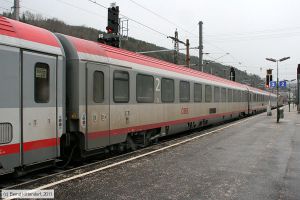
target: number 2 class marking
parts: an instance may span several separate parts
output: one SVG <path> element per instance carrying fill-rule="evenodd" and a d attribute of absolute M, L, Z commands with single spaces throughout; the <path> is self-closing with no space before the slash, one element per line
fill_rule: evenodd
<path fill-rule="evenodd" d="M 156 86 L 155 90 L 158 92 L 160 91 L 160 79 L 159 78 L 155 78 Z"/>

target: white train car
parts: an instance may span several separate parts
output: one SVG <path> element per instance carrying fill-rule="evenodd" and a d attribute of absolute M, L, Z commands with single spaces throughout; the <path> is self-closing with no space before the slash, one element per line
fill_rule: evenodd
<path fill-rule="evenodd" d="M 250 97 L 249 106 L 249 113 L 254 114 L 259 113 L 266 110 L 268 105 L 269 105 L 269 101 L 273 102 L 271 101 L 275 100 L 271 98 L 274 96 L 274 95 L 266 91 L 261 90 L 256 88 L 250 87 L 248 87 L 249 91 L 249 99 Z"/>
<path fill-rule="evenodd" d="M 82 155 L 94 150 L 113 145 L 125 144 L 129 139 L 138 146 L 144 146 L 155 138 L 184 131 L 235 118 L 249 114 L 249 88 L 244 85 L 204 73 L 145 56 L 124 50 L 93 42 L 64 35 L 57 34 L 66 52 L 67 64 L 67 102 L 71 102 L 67 106 L 68 124 L 67 128 L 69 136 L 64 138 L 75 138 L 71 141 L 79 144 Z M 251 94 L 262 93 L 252 89 Z M 261 112 L 261 107 L 255 108 L 256 112 Z M 65 142 L 70 144 L 70 140 Z"/>
<path fill-rule="evenodd" d="M 24 168 L 33 165 L 38 166 L 37 164 L 45 165 L 48 161 L 52 163 L 60 156 L 60 151 L 59 144 L 62 133 L 65 132 L 64 128 L 65 114 L 63 109 L 65 104 L 64 85 L 64 53 L 60 43 L 53 33 L 43 29 L 18 22 L 0 16 L 0 122 L 0 174 L 11 172 L 16 168 Z"/>
<path fill-rule="evenodd" d="M 71 156 L 79 159 L 109 149 L 120 149 L 129 148 L 134 149 L 145 146 L 160 137 L 177 133 L 244 116 L 261 112 L 266 109 L 269 98 L 274 106 L 274 95 L 242 84 L 142 55 L 90 41 L 60 34 L 54 34 L 46 30 L 2 17 L 0 17 L 0 145 L 0 174 L 16 171 L 22 172 L 31 169 L 52 165 L 57 158 L 67 158 Z"/>

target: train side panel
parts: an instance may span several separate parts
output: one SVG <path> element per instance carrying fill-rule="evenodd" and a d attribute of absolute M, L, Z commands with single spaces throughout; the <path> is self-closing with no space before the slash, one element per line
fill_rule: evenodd
<path fill-rule="evenodd" d="M 64 53 L 58 40 L 52 33 L 46 30 L 16 21 L 5 18 L 0 16 L 0 94 L 0 174 L 16 171 L 21 172 L 38 167 L 44 167 L 54 163 L 56 158 L 60 157 L 59 138 L 65 130 L 65 118 L 64 109 L 65 105 L 64 82 L 65 69 L 64 58 Z"/>
<path fill-rule="evenodd" d="M 20 166 L 21 152 L 20 148 L 21 118 L 21 100 L 20 96 L 21 92 L 21 84 L 20 71 L 21 67 L 20 63 L 20 49 L 18 48 L 0 45 L 0 71 L 1 69 L 0 78 L 0 144 L 0 174 L 11 172 L 15 169 L 13 168 Z"/>

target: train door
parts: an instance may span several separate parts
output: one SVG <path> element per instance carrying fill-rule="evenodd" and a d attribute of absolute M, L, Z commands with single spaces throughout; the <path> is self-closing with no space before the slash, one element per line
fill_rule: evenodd
<path fill-rule="evenodd" d="M 251 98 L 251 94 L 249 90 L 247 89 L 246 93 L 247 97 L 247 104 L 248 110 L 248 114 L 250 114 L 250 106 Z"/>
<path fill-rule="evenodd" d="M 21 146 L 22 154 L 22 161 L 23 165 L 27 165 L 38 162 L 42 162 L 47 160 L 54 159 L 58 154 L 57 148 L 58 144 L 57 135 L 57 124 L 56 120 L 57 116 L 57 58 L 53 56 L 25 51 L 23 51 L 22 56 L 22 138 Z"/>
<path fill-rule="evenodd" d="M 127 133 L 132 130 L 127 129 L 133 125 L 134 121 L 133 114 L 132 105 L 130 105 L 130 92 L 133 92 L 129 89 L 134 87 L 135 83 L 130 77 L 130 70 L 123 68 L 117 68 L 111 73 L 112 87 L 112 102 L 110 110 L 110 114 L 111 118 L 110 125 L 111 130 L 110 134 L 110 143 L 115 144 L 120 143 L 125 141 L 127 137 Z"/>
<path fill-rule="evenodd" d="M 87 63 L 86 72 L 86 104 L 87 122 L 86 137 L 87 145 L 88 149 L 93 149 L 109 145 L 110 141 L 110 133 L 109 128 L 110 121 L 109 86 L 109 67 L 104 64 L 91 63 Z"/>
<path fill-rule="evenodd" d="M 253 94 L 253 93 L 249 91 L 249 114 L 252 114 L 253 102 L 253 97 L 254 99 Z"/>

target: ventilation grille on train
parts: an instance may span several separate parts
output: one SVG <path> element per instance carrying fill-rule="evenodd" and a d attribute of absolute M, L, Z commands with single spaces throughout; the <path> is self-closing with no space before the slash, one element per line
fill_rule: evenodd
<path fill-rule="evenodd" d="M 12 124 L 8 123 L 0 123 L 0 144 L 4 144 L 9 143 L 12 141 L 12 135 L 13 131 Z"/>
<path fill-rule="evenodd" d="M 13 27 L 9 21 L 4 17 L 0 16 L 0 31 L 3 31 L 9 33 L 15 33 L 15 31 Z"/>

